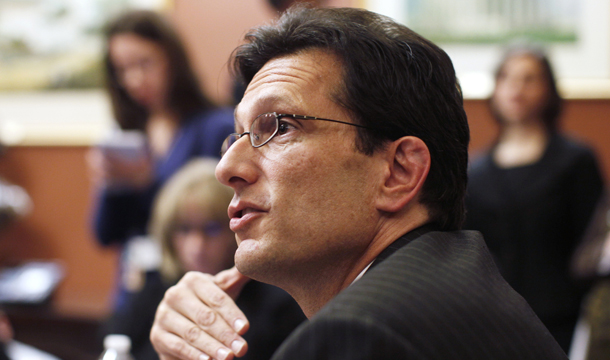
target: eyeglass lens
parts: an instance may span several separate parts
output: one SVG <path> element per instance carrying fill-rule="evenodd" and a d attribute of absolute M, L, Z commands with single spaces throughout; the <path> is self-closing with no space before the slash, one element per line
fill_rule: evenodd
<path fill-rule="evenodd" d="M 251 144 L 255 147 L 259 147 L 265 144 L 270 138 L 274 136 L 278 129 L 278 121 L 275 113 L 266 113 L 260 115 L 254 120 L 248 133 L 250 137 Z M 243 134 L 234 133 L 227 137 L 222 145 L 221 152 L 221 157 Z"/>
<path fill-rule="evenodd" d="M 252 145 L 256 147 L 262 146 L 266 142 L 273 136 L 278 129 L 278 123 L 277 118 L 275 113 L 265 113 L 257 117 L 252 124 L 250 130 L 250 134 Z"/>
<path fill-rule="evenodd" d="M 229 148 L 240 138 L 240 135 L 235 133 L 233 133 L 228 136 L 223 143 L 221 149 L 221 156 L 225 156 L 224 155 Z"/>

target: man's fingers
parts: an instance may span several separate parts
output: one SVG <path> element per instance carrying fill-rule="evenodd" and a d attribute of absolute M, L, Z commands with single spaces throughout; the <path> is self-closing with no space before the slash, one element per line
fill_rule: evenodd
<path fill-rule="evenodd" d="M 222 319 L 207 326 L 201 327 L 162 303 L 157 310 L 156 319 L 150 334 L 151 341 L 159 353 L 168 356 L 188 360 L 204 360 L 208 358 L 213 358 L 219 360 L 232 359 L 234 355 L 243 356 L 247 350 L 247 346 L 244 340 L 225 324 Z"/>
<path fill-rule="evenodd" d="M 192 325 L 178 313 L 173 312 L 168 308 L 162 305 L 157 309 L 156 318 L 150 333 L 150 339 L 155 349 L 162 360 L 172 360 L 176 359 L 189 360 L 208 360 L 210 356 L 191 345 L 182 338 L 175 334 L 181 331 L 177 329 L 181 326 L 185 326 L 188 328 Z"/>
<path fill-rule="evenodd" d="M 188 272 L 178 284 L 167 291 L 163 302 L 186 318 L 206 334 L 202 339 L 207 342 L 207 335 L 215 339 L 239 356 L 243 355 L 247 350 L 246 342 L 239 336 L 247 331 L 249 325 L 247 319 L 231 298 L 214 283 L 212 276 L 196 272 Z M 199 345 L 199 333 L 192 325 L 188 333 L 175 333 L 179 336 L 183 337 L 190 343 L 199 349 L 203 350 Z M 185 291 L 189 289 L 193 291 Z"/>
<path fill-rule="evenodd" d="M 234 300 L 238 297 L 246 283 L 250 281 L 250 278 L 247 277 L 239 272 L 236 267 L 232 267 L 232 268 L 218 273 L 214 278 L 214 282 Z"/>
<path fill-rule="evenodd" d="M 238 307 L 230 296 L 226 293 L 214 282 L 214 278 L 210 275 L 196 272 L 189 272 L 181 280 L 182 285 L 192 289 L 197 299 L 193 300 L 189 299 L 183 299 L 185 306 L 180 308 L 184 314 L 189 314 L 189 318 L 199 325 L 206 326 L 207 323 L 216 321 L 220 317 L 236 333 L 242 334 L 246 332 L 249 326 L 247 318 Z M 208 306 L 213 312 L 211 313 L 197 304 L 197 302 L 202 302 Z M 177 292 L 183 297 L 183 292 Z M 193 309 L 197 309 L 195 314 Z"/>

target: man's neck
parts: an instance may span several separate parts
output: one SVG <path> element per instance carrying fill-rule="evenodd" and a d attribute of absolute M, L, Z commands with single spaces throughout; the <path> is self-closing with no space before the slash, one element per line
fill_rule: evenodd
<path fill-rule="evenodd" d="M 292 295 L 308 318 L 310 318 L 344 289 L 350 286 L 354 281 L 377 257 L 381 253 L 396 240 L 408 232 L 420 227 L 429 221 L 426 213 L 411 219 L 412 221 L 400 223 L 397 218 L 380 227 L 376 235 L 362 254 L 352 261 L 334 262 L 330 265 L 319 267 L 322 271 L 311 270 L 308 274 L 315 274 L 315 276 L 304 276 L 298 277 L 303 281 L 293 281 L 297 278 L 293 277 L 289 284 L 277 284 Z"/>
<path fill-rule="evenodd" d="M 383 223 L 367 250 L 359 260 L 351 268 L 341 286 L 341 290 L 347 288 L 356 278 L 364 268 L 377 258 L 377 256 L 396 240 L 405 234 L 427 223 L 429 219 L 427 212 L 416 212 L 409 217 L 409 221 L 403 220 L 399 217 L 389 219 Z"/>

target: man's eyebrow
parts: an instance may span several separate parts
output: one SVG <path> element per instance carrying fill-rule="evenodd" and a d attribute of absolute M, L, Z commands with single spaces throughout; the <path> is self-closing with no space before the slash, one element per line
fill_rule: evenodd
<path fill-rule="evenodd" d="M 257 99 L 252 118 L 253 118 L 263 113 L 270 112 L 283 112 L 287 108 L 292 108 L 294 107 L 290 101 L 284 96 L 276 94 L 267 94 L 269 95 L 264 95 Z M 238 123 L 237 118 L 239 104 L 234 108 L 234 117 L 235 127 Z"/>
<path fill-rule="evenodd" d="M 289 108 L 294 108 L 294 103 L 291 99 L 281 95 L 275 94 L 269 94 L 261 97 L 257 102 L 257 109 L 258 115 L 267 112 L 284 112 Z"/>

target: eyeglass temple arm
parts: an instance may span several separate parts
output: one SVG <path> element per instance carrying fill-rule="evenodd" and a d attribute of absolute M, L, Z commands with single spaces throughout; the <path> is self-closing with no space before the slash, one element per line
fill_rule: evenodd
<path fill-rule="evenodd" d="M 306 120 L 321 120 L 338 123 L 354 126 L 362 128 L 366 128 L 368 127 L 362 125 L 353 123 L 336 120 L 311 116 L 302 115 L 290 114 L 276 114 L 277 118 L 290 117 L 297 119 Z"/>

